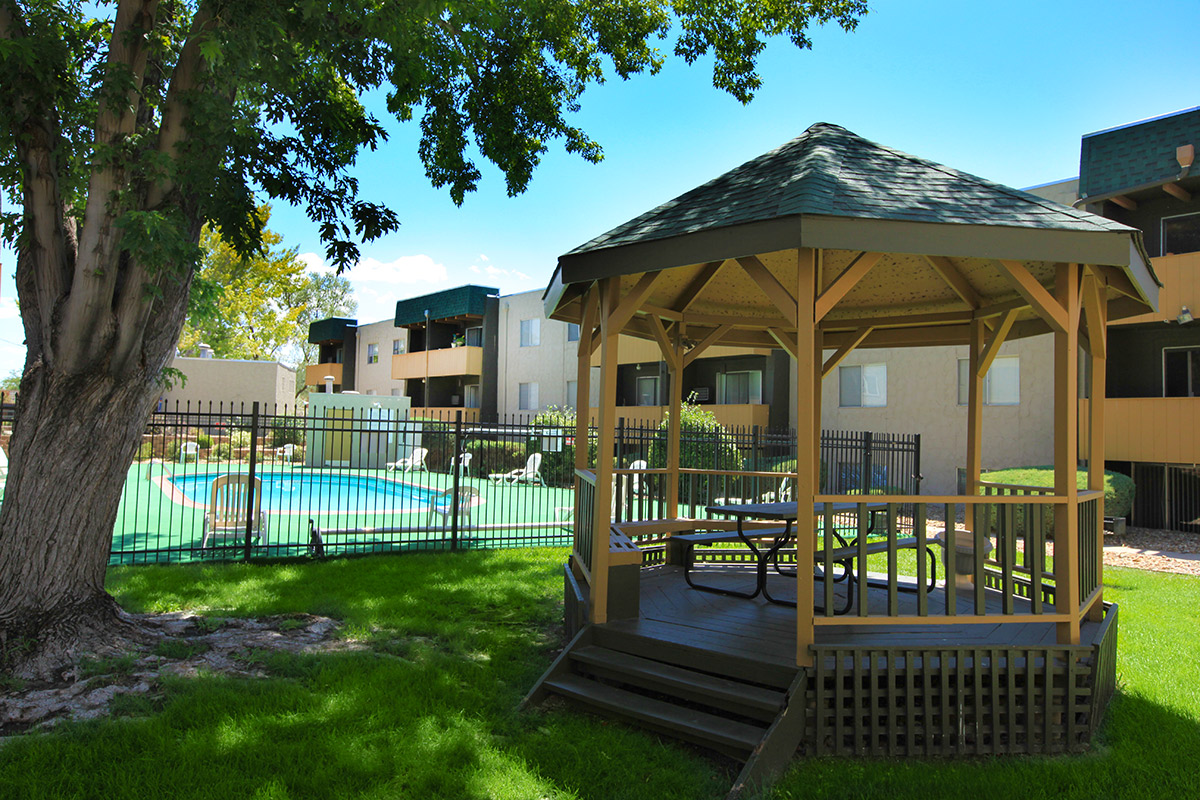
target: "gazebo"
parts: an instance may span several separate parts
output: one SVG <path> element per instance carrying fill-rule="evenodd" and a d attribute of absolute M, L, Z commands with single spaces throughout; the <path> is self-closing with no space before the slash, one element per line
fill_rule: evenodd
<path fill-rule="evenodd" d="M 1102 600 L 1103 408 L 1107 321 L 1153 309 L 1158 291 L 1138 230 L 876 144 L 832 124 L 816 124 L 801 136 L 562 255 L 544 298 L 547 316 L 580 324 L 577 397 L 588 398 L 593 353 L 600 353 L 597 462 L 576 446 L 574 545 L 564 572 L 569 645 L 530 694 L 529 702 L 555 693 L 643 726 L 702 744 L 747 761 L 734 790 L 769 780 L 795 753 L 899 755 L 1064 752 L 1086 747 L 1115 685 L 1116 607 Z M 681 545 L 677 537 L 731 530 L 733 522 L 680 514 L 680 371 L 713 344 L 784 349 L 795 360 L 794 548 L 785 542 L 766 569 L 776 594 L 787 593 L 795 606 L 696 591 L 684 580 L 685 561 L 725 582 L 753 580 L 758 567 L 752 552 Z M 966 492 L 963 496 L 821 494 L 819 458 L 821 381 L 855 348 L 970 346 Z M 981 484 L 982 380 L 1005 340 L 1045 334 L 1054 336 L 1054 490 Z M 656 341 L 669 373 L 670 418 L 666 468 L 641 470 L 640 481 L 660 489 L 661 519 L 613 523 L 613 492 L 627 470 L 613 467 L 618 351 L 621 334 Z M 1092 410 L 1081 431 L 1078 418 L 1081 353 L 1091 381 Z M 1081 435 L 1089 454 L 1087 488 L 1075 484 Z M 950 554 L 936 579 L 923 555 L 931 546 Z M 575 442 L 587 442 L 588 415 L 579 413 Z M 731 477 L 752 482 L 765 474 L 741 471 Z"/>

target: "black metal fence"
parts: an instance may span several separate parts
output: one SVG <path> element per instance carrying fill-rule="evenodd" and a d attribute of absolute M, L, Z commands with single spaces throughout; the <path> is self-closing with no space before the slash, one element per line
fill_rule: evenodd
<path fill-rule="evenodd" d="M 459 412 L 451 419 L 407 419 L 389 407 L 388 398 L 359 397 L 357 411 L 219 404 L 187 404 L 153 413 L 128 472 L 114 529 L 110 563 L 132 564 L 174 562 L 213 558 L 255 558 L 385 551 L 442 550 L 571 544 L 574 509 L 574 425 L 538 423 L 534 417 L 509 417 L 497 422 L 466 421 Z M 920 436 L 833 431 L 822 434 L 822 491 L 919 492 Z M 698 469 L 789 473 L 795 469 L 795 433 L 755 427 L 682 432 L 682 466 Z M 662 511 L 666 485 L 661 475 L 635 472 L 666 465 L 666 432 L 656 424 L 628 424 L 621 419 L 611 457 L 618 473 L 613 506 L 614 519 L 646 518 Z M 681 513 L 703 515 L 703 506 L 717 501 L 789 499 L 788 478 L 689 475 L 680 480 Z M 589 461 L 595 464 L 596 429 L 591 428 Z"/>

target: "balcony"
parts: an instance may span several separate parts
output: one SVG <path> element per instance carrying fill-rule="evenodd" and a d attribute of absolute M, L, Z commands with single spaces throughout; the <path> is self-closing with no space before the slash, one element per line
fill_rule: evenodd
<path fill-rule="evenodd" d="M 1159 292 L 1158 303 L 1159 311 L 1123 319 L 1113 325 L 1164 321 L 1173 322 L 1184 305 L 1195 313 L 1200 307 L 1200 251 L 1184 254 L 1164 256 L 1151 259 L 1153 269 L 1163 285 Z"/>
<path fill-rule="evenodd" d="M 306 367 L 305 378 L 306 385 L 320 387 L 324 385 L 326 376 L 333 376 L 335 386 L 343 384 L 343 364 L 333 363 L 326 363 L 324 364 L 310 365 Z"/>
<path fill-rule="evenodd" d="M 455 348 L 447 348 L 401 354 L 392 356 L 391 379 L 423 379 L 427 374 L 431 377 L 477 376 L 482 374 L 483 358 L 483 347 L 464 346 Z"/>
<path fill-rule="evenodd" d="M 1191 464 L 1200 462 L 1200 398 L 1110 398 L 1105 401 L 1105 460 L 1120 461 Z M 1088 457 L 1087 433 L 1089 400 L 1080 400 L 1079 419 L 1079 443 L 1080 457 Z"/>
<path fill-rule="evenodd" d="M 756 425 L 767 428 L 769 416 L 769 406 L 765 404 L 707 404 L 700 407 L 704 410 L 713 413 L 719 423 L 726 428 L 750 428 Z M 627 425 L 650 426 L 659 424 L 668 410 L 667 406 L 617 406 L 616 411 L 617 418 L 625 418 Z M 594 425 L 598 420 L 598 409 L 593 406 L 590 410 L 590 419 Z"/>

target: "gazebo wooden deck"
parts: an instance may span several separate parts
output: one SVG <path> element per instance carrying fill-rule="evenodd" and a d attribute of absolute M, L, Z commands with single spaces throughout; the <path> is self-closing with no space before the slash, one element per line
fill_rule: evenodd
<path fill-rule="evenodd" d="M 655 340 L 670 374 L 671 412 L 665 468 L 640 470 L 639 481 L 657 494 L 656 513 L 637 523 L 613 523 L 614 488 L 629 473 L 577 446 L 574 545 L 563 575 L 570 645 L 529 695 L 532 703 L 553 692 L 639 725 L 684 738 L 746 761 L 732 792 L 769 782 L 795 754 L 884 755 L 1065 752 L 1085 748 L 1115 686 L 1116 607 L 1104 603 L 1102 579 L 1104 359 L 1107 321 L 1152 309 L 1158 293 L 1136 230 L 868 142 L 835 125 L 819 124 L 797 139 L 609 232 L 562 257 L 544 299 L 549 316 L 581 324 L 577 396 L 588 397 L 591 356 L 601 351 L 599 454 L 613 453 L 617 356 L 621 333 Z M 701 531 L 730 531 L 731 522 L 682 516 L 678 487 L 696 471 L 680 465 L 681 370 L 713 344 L 784 348 L 796 362 L 795 546 L 780 552 L 798 570 L 769 573 L 770 594 L 794 599 L 794 607 L 697 591 L 679 573 L 690 551 L 672 538 Z M 965 496 L 824 495 L 819 488 L 820 383 L 854 348 L 951 345 L 969 346 L 967 489 Z M 1055 488 L 987 486 L 980 481 L 983 379 L 1004 340 L 1041 334 L 1054 336 Z M 749 551 L 699 547 L 694 555 L 709 584 L 753 580 Z M 1082 434 L 1076 417 L 1080 348 L 1091 371 L 1093 410 Z M 924 553 L 930 545 L 946 553 L 944 574 L 931 584 Z M 1091 456 L 1086 490 L 1075 486 L 1080 434 Z M 869 541 L 868 504 L 884 504 L 885 523 Z M 749 485 L 779 474 L 722 473 Z M 859 588 L 848 610 L 842 599 L 851 580 Z M 852 552 L 839 548 L 836 532 L 853 539 Z M 586 414 L 574 441 L 587 441 Z M 856 503 L 848 514 L 832 505 Z"/>

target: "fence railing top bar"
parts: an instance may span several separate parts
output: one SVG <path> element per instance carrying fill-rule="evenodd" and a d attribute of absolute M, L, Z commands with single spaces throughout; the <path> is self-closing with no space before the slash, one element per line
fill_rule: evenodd
<path fill-rule="evenodd" d="M 990 505 L 988 504 L 1013 505 L 1029 504 L 1034 505 L 1047 505 L 1064 504 L 1068 502 L 1068 497 L 1051 495 L 1028 495 L 1024 496 L 1008 495 L 987 496 L 981 495 L 904 495 L 847 493 L 849 494 L 818 494 L 813 496 L 813 501 L 819 503 L 836 503 L 857 502 L 866 504 L 885 503 L 937 505 L 943 504 Z M 1080 500 L 1085 499 L 1082 492 L 1078 495 Z"/>

